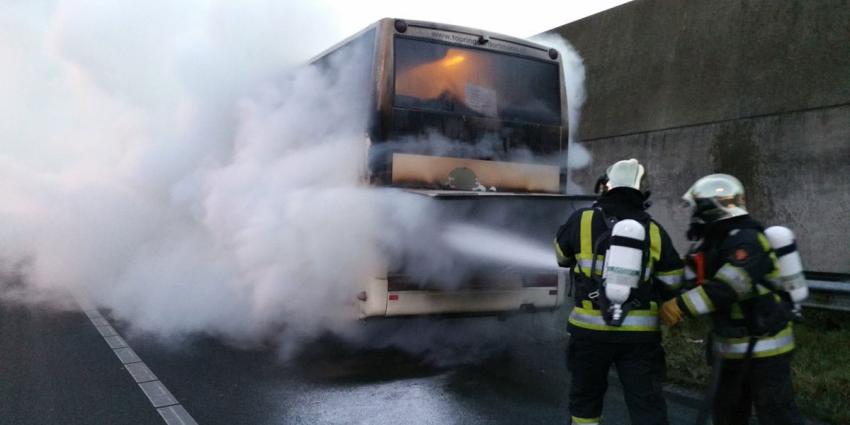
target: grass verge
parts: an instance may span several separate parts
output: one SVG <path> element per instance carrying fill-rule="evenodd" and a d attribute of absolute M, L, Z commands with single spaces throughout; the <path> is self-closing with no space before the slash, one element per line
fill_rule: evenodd
<path fill-rule="evenodd" d="M 806 321 L 796 326 L 796 348 L 792 366 L 793 380 L 796 392 L 796 400 L 804 415 L 837 424 L 850 424 L 850 313 L 805 310 Z M 664 329 L 664 346 L 667 353 L 668 381 L 692 388 L 704 388 L 710 378 L 710 371 L 705 359 L 705 339 L 712 325 L 707 317 L 689 318 L 681 325 L 673 329 Z"/>

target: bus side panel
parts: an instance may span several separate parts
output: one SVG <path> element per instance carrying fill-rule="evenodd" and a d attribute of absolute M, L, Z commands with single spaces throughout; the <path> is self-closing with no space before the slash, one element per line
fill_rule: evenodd
<path fill-rule="evenodd" d="M 365 300 L 359 299 L 359 312 L 360 318 L 383 316 L 387 315 L 388 299 L 388 286 L 386 278 L 376 278 L 365 282 L 363 292 L 366 298 Z"/>
<path fill-rule="evenodd" d="M 547 310 L 557 308 L 559 295 L 550 293 L 550 288 L 523 288 L 514 290 L 440 291 L 412 291 L 390 292 L 391 299 L 387 303 L 386 316 L 413 315 L 446 314 L 469 313 L 498 313 L 514 311 L 518 311 L 526 307 L 534 307 L 528 311 Z"/>
<path fill-rule="evenodd" d="M 366 301 L 360 301 L 361 317 L 444 314 L 498 314 L 507 312 L 553 310 L 564 304 L 568 277 L 566 269 L 558 269 L 557 286 L 526 286 L 521 275 L 516 275 L 516 281 L 506 286 L 504 281 L 490 286 L 486 281 L 473 287 L 462 285 L 453 289 L 438 286 L 432 287 L 401 286 L 397 289 L 389 290 L 389 281 L 386 277 L 368 282 Z M 467 198 L 433 199 L 441 209 L 446 223 L 470 220 L 478 225 L 495 229 L 502 229 L 512 234 L 518 234 L 543 246 L 550 247 L 559 226 L 577 209 L 589 206 L 595 197 L 586 196 L 564 197 L 496 197 L 484 199 L 475 196 Z M 555 255 L 552 251 L 553 269 L 555 266 Z M 509 274 L 501 273 L 502 280 Z"/>

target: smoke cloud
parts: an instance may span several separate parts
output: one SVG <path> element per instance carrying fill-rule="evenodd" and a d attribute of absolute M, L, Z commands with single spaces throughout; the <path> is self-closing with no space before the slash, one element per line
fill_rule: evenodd
<path fill-rule="evenodd" d="M 177 341 L 193 335 L 210 335 L 244 346 L 273 341 L 285 352 L 328 330 L 346 334 L 353 326 L 351 312 L 336 307 L 351 304 L 355 289 L 350 282 L 371 277 L 388 263 L 387 252 L 413 252 L 408 245 L 433 224 L 434 216 L 425 197 L 365 187 L 361 180 L 365 151 L 363 108 L 345 76 L 330 78 L 315 67 L 297 65 L 346 34 L 334 34 L 332 16 L 321 3 L 296 9 L 290 2 L 254 1 L 235 4 L 213 1 L 117 3 L 105 0 L 70 0 L 51 2 L 11 2 L 0 7 L 0 86 L 5 94 L 0 101 L 0 156 L 0 277 L 0 297 L 25 302 L 56 302 L 65 291 L 81 294 L 129 324 L 131 330 Z M 424 268 L 437 269 L 452 261 L 438 256 Z"/>
<path fill-rule="evenodd" d="M 175 339 L 200 332 L 250 344 L 280 333 L 305 336 L 336 325 L 338 309 L 316 309 L 317 305 L 351 304 L 351 281 L 373 273 L 386 243 L 378 230 L 394 225 L 387 202 L 416 203 L 365 189 L 359 183 L 364 152 L 362 105 L 356 105 L 345 77 L 331 80 L 314 68 L 295 66 L 342 35 L 312 31 L 299 21 L 323 27 L 329 15 L 319 6 L 298 9 L 276 2 L 253 2 L 250 8 L 215 2 L 117 4 L 106 1 L 65 1 L 48 4 L 17 3 L 4 5 L 2 79 L 12 91 L 0 101 L 0 110 L 17 119 L 4 120 L 0 156 L 1 265 L 5 276 L 19 276 L 17 285 L 6 284 L 4 296 L 24 301 L 54 300 L 58 291 L 81 293 L 131 325 L 131 329 Z"/>
<path fill-rule="evenodd" d="M 581 110 L 586 99 L 585 82 L 585 69 L 582 57 L 572 44 L 567 40 L 557 35 L 544 34 L 533 37 L 534 41 L 556 49 L 561 52 L 567 96 L 569 128 L 569 139 L 567 168 L 571 170 L 584 168 L 590 165 L 592 159 L 589 151 L 579 141 L 579 133 Z M 574 183 L 568 174 L 568 183 L 567 192 L 573 194 L 584 192 L 582 188 Z"/>

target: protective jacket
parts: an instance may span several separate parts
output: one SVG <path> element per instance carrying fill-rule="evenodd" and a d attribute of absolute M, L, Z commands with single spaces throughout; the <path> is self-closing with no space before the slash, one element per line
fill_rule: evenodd
<path fill-rule="evenodd" d="M 613 189 L 603 194 L 592 207 L 578 210 L 558 230 L 554 246 L 561 267 L 569 267 L 573 278 L 575 306 L 570 314 L 568 328 L 573 337 L 588 338 L 602 342 L 660 342 L 660 332 L 658 316 L 658 303 L 663 299 L 672 297 L 680 286 L 683 264 L 666 231 L 652 219 L 645 209 L 643 194 L 634 189 L 622 187 Z M 605 220 L 616 220 L 633 219 L 644 225 L 648 240 L 643 279 L 638 288 L 632 290 L 627 303 L 631 308 L 621 326 L 610 326 L 604 321 L 598 300 L 602 290 L 597 283 L 601 277 L 605 261 L 604 252 L 593 252 L 599 244 L 599 239 L 610 233 L 610 223 Z"/>
<path fill-rule="evenodd" d="M 703 242 L 697 251 L 704 255 L 704 275 L 707 279 L 704 283 L 678 296 L 676 301 L 680 309 L 690 315 L 711 314 L 714 322 L 713 351 L 728 359 L 740 359 L 745 357 L 751 338 L 756 338 L 752 351 L 752 358 L 770 357 L 790 352 L 794 347 L 792 324 L 781 293 L 772 291 L 770 282 L 778 277 L 779 269 L 776 256 L 763 232 L 762 226 L 748 215 L 744 215 L 716 222 L 706 228 Z"/>

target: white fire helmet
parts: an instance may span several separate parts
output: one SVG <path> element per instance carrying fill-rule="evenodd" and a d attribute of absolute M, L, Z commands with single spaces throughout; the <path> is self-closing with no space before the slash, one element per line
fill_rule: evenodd
<path fill-rule="evenodd" d="M 635 158 L 618 161 L 609 167 L 606 172 L 607 182 L 605 183 L 606 191 L 619 187 L 629 187 L 643 192 L 647 189 L 647 181 L 644 168 Z"/>
<path fill-rule="evenodd" d="M 734 217 L 748 214 L 746 209 L 744 188 L 740 181 L 733 176 L 725 174 L 711 174 L 696 181 L 685 193 L 682 197 L 688 207 L 693 208 L 693 216 L 700 219 L 706 223 L 710 223 Z"/>

